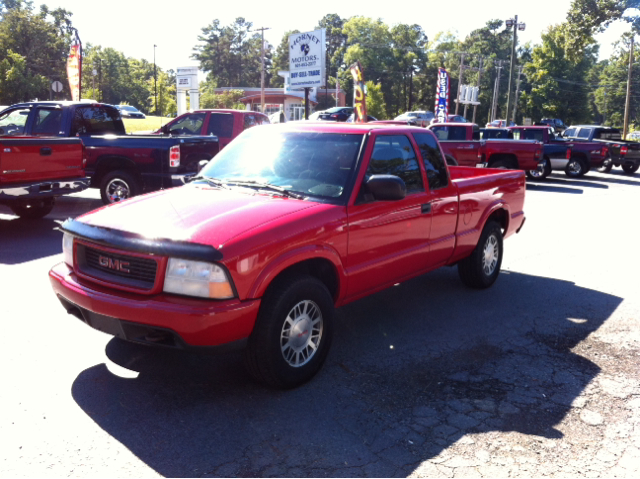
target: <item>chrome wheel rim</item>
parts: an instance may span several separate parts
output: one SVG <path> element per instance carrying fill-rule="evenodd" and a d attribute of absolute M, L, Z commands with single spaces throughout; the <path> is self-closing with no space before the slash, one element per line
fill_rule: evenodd
<path fill-rule="evenodd" d="M 309 300 L 303 300 L 296 304 L 289 312 L 284 322 L 281 332 L 280 344 L 283 357 L 287 364 L 293 367 L 300 367 L 305 365 L 313 358 L 317 351 L 322 337 L 323 329 L 323 319 L 321 311 L 317 304 Z"/>
<path fill-rule="evenodd" d="M 107 184 L 106 191 L 109 201 L 109 202 L 113 203 L 121 201 L 126 199 L 130 197 L 131 193 L 129 185 L 123 180 L 119 178 L 114 178 Z"/>
<path fill-rule="evenodd" d="M 573 173 L 574 174 L 578 174 L 581 172 L 582 168 L 580 162 L 576 161 L 573 161 L 569 163 L 568 168 L 569 172 Z"/>
<path fill-rule="evenodd" d="M 494 234 L 490 235 L 485 244 L 483 252 L 482 266 L 484 274 L 488 276 L 493 274 L 496 268 L 498 262 L 499 252 L 499 245 L 497 237 Z"/>

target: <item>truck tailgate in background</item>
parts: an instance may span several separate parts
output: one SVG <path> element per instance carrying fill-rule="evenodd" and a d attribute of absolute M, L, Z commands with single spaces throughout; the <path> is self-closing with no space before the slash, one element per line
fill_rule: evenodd
<path fill-rule="evenodd" d="M 67 179 L 84 176 L 83 165 L 84 156 L 82 141 L 78 138 L 30 138 L 24 137 L 8 138 L 0 138 L 0 183 L 4 184 L 17 183 L 23 183 L 41 180 Z"/>

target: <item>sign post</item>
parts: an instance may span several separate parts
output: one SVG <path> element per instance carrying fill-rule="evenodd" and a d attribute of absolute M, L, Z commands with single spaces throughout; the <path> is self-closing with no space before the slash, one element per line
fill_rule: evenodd
<path fill-rule="evenodd" d="M 325 29 L 320 29 L 310 32 L 294 34 L 289 36 L 289 71 L 290 85 L 291 89 L 304 89 L 305 93 L 305 119 L 308 119 L 309 107 L 309 89 L 315 87 L 321 87 L 326 78 L 325 73 L 326 44 L 325 35 Z"/>
<path fill-rule="evenodd" d="M 198 69 L 197 67 L 178 67 L 176 75 L 177 97 L 177 115 L 179 116 L 187 111 L 186 104 L 186 94 L 189 90 L 190 100 L 190 109 L 193 110 L 199 109 L 199 92 Z"/>

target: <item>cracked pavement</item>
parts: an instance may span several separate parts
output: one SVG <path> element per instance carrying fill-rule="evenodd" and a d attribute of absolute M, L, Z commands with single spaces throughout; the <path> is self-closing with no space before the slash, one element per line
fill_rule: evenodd
<path fill-rule="evenodd" d="M 528 219 L 521 233 L 505 241 L 503 271 L 495 286 L 483 292 L 466 289 L 458 279 L 456 268 L 443 268 L 339 309 L 334 340 L 325 368 L 310 383 L 290 391 L 274 391 L 254 384 L 243 370 L 241 355 L 202 356 L 129 344 L 92 330 L 64 312 L 50 290 L 46 271 L 60 258 L 61 238 L 53 220 L 74 216 L 100 204 L 93 190 L 62 200 L 49 218 L 34 225 L 16 221 L 0 206 L 0 315 L 5 321 L 1 428 L 1 476 L 238 477 L 636 477 L 640 476 L 640 300 L 637 290 L 640 258 L 634 248 L 639 234 L 634 206 L 640 191 L 640 175 L 626 176 L 617 168 L 609 175 L 594 173 L 576 181 L 554 173 L 548 182 L 529 183 L 525 208 Z"/>

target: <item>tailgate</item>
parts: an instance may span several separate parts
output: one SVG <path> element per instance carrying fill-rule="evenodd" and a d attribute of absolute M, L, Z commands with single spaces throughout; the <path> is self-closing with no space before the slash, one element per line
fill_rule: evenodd
<path fill-rule="evenodd" d="M 45 180 L 64 179 L 84 176 L 83 163 L 83 146 L 80 138 L 22 138 L 0 138 L 0 183 L 4 184 L 33 182 Z"/>

